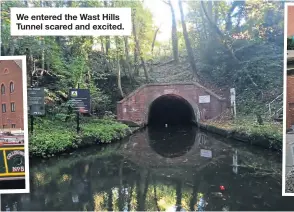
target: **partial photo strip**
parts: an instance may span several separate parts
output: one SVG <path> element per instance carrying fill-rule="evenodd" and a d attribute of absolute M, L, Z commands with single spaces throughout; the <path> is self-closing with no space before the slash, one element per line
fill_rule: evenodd
<path fill-rule="evenodd" d="M 0 194 L 25 193 L 29 193 L 29 159 L 28 136 L 28 122 L 27 118 L 28 114 L 27 99 L 27 79 L 26 60 L 26 56 L 0 56 L 0 103 L 1 107 L 0 112 Z"/>

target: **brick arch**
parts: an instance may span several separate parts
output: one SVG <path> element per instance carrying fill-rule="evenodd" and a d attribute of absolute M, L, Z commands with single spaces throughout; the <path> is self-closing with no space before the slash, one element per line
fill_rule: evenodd
<path fill-rule="evenodd" d="M 145 126 L 146 124 L 147 126 L 150 113 L 150 110 L 155 101 L 160 98 L 167 96 L 173 96 L 177 97 L 183 101 L 183 102 L 187 103 L 189 107 L 190 107 L 193 112 L 194 116 L 194 121 L 199 122 L 200 118 L 200 112 L 197 104 L 190 99 L 189 98 L 189 97 L 183 95 L 172 93 L 168 93 L 170 94 L 165 94 L 154 96 L 150 99 L 146 106 L 144 121 L 143 122 Z"/>
<path fill-rule="evenodd" d="M 180 96 L 188 102 L 189 104 L 193 108 L 197 123 L 199 122 L 215 118 L 227 110 L 227 100 L 219 96 L 210 90 L 199 84 L 194 82 L 192 83 L 176 83 L 154 84 L 150 84 L 144 85 L 140 87 L 131 93 L 122 100 L 117 103 L 117 119 L 123 121 L 128 122 L 132 122 L 141 125 L 145 125 L 148 120 L 148 114 L 150 109 L 150 105 L 158 98 L 162 96 L 167 94 Z M 203 97 L 209 96 L 209 101 L 205 102 L 202 101 Z"/>

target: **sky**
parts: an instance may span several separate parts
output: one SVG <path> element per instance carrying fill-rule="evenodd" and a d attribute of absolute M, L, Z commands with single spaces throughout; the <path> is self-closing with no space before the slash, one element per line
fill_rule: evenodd
<path fill-rule="evenodd" d="M 153 15 L 154 19 L 154 22 L 156 26 L 160 27 L 160 32 L 157 36 L 157 41 L 166 41 L 170 39 L 171 37 L 171 28 L 172 24 L 170 8 L 169 6 L 160 0 L 144 0 L 144 5 L 150 10 Z M 180 21 L 180 13 L 178 5 L 178 0 L 171 0 L 172 3 L 174 7 L 177 22 Z M 184 11 L 185 14 L 185 3 L 183 3 Z M 179 31 L 179 26 L 178 29 Z"/>

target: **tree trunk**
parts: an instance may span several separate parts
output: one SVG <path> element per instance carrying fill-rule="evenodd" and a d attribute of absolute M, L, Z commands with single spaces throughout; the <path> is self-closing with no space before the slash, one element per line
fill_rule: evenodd
<path fill-rule="evenodd" d="M 42 66 L 41 67 L 43 72 L 45 69 L 45 37 L 40 37 L 41 41 L 42 55 L 42 60 L 41 58 L 42 64 Z M 43 7 L 45 6 L 44 1 L 40 1 L 40 6 Z"/>
<path fill-rule="evenodd" d="M 138 58 L 138 49 L 137 51 L 138 47 L 137 49 L 137 44 L 135 44 L 134 49 L 134 75 L 137 76 L 139 75 Z"/>
<path fill-rule="evenodd" d="M 229 10 L 227 14 L 226 21 L 226 28 L 225 26 L 226 31 L 230 32 L 228 31 L 232 30 L 232 13 L 234 12 L 235 8 L 239 6 L 240 4 L 241 6 L 240 2 L 236 1 L 233 1 L 232 5 Z"/>
<path fill-rule="evenodd" d="M 134 14 L 132 18 L 133 26 L 133 32 L 135 41 L 137 48 L 136 48 L 138 52 L 141 62 L 141 63 L 143 67 L 145 78 L 148 83 L 149 81 L 149 77 L 150 79 L 149 75 L 144 59 L 142 55 L 141 49 L 140 48 L 140 44 L 139 40 L 137 36 L 136 27 L 135 20 L 135 16 Z"/>
<path fill-rule="evenodd" d="M 118 88 L 121 96 L 123 99 L 125 95 L 124 94 L 122 89 L 121 80 L 121 68 L 120 61 L 119 50 L 118 39 L 120 38 L 116 37 L 115 41 L 116 40 L 117 57 L 117 66 L 118 74 L 117 72 Z"/>
<path fill-rule="evenodd" d="M 199 75 L 198 75 L 195 62 L 194 55 L 189 38 L 186 26 L 184 15 L 182 4 L 182 0 L 179 0 L 179 5 L 181 17 L 181 21 L 182 25 L 184 38 L 188 55 L 188 57 L 193 73 L 197 78 L 197 80 L 199 79 Z"/>
<path fill-rule="evenodd" d="M 131 72 L 131 67 L 130 62 L 131 64 L 129 53 L 129 48 L 128 37 L 126 36 L 124 37 L 125 51 L 125 57 L 126 57 L 125 61 L 127 68 L 128 71 L 127 72 L 130 79 L 131 84 L 132 84 L 133 78 L 133 76 Z"/>
<path fill-rule="evenodd" d="M 109 51 L 110 47 L 110 36 L 106 36 L 106 42 L 105 47 L 106 55 L 108 56 Z M 104 1 L 104 7 L 108 7 L 108 1 Z"/>
<path fill-rule="evenodd" d="M 179 61 L 178 44 L 177 27 L 177 25 L 175 15 L 174 9 L 172 4 L 170 0 L 169 1 L 169 5 L 171 10 L 172 20 L 172 39 L 173 53 L 173 57 L 175 62 L 178 62 Z"/>
<path fill-rule="evenodd" d="M 152 58 L 153 56 L 154 48 L 156 40 L 157 34 L 159 30 L 159 26 L 155 31 L 152 43 L 151 50 Z"/>
<path fill-rule="evenodd" d="M 138 49 L 138 43 L 136 41 L 137 34 L 136 33 L 136 27 L 134 21 L 134 17 L 133 19 L 132 25 L 133 31 L 133 35 L 135 40 L 134 51 L 134 75 L 137 76 L 139 75 L 138 58 L 139 58 L 138 54 L 139 56 Z"/>
<path fill-rule="evenodd" d="M 9 55 L 14 56 L 15 50 L 15 39 L 12 37 L 10 37 L 9 50 Z"/>
<path fill-rule="evenodd" d="M 201 22 L 203 27 L 203 31 L 202 35 L 203 33 L 202 39 L 206 40 L 208 37 L 208 32 L 205 19 L 202 8 L 200 8 L 200 10 Z M 200 46 L 201 44 L 203 42 L 200 42 Z"/>
<path fill-rule="evenodd" d="M 106 36 L 106 39 L 105 50 L 107 57 L 109 52 L 110 46 L 110 36 Z"/>
<path fill-rule="evenodd" d="M 219 13 L 219 2 L 215 1 L 214 3 L 213 1 L 214 9 L 214 21 L 216 25 L 218 25 Z"/>
<path fill-rule="evenodd" d="M 120 94 L 123 99 L 125 95 L 124 94 L 122 89 L 121 80 L 121 70 L 120 65 L 119 58 L 117 59 L 118 73 L 118 86 L 120 93 Z"/>
<path fill-rule="evenodd" d="M 105 54 L 104 45 L 103 38 L 104 37 L 100 36 L 101 47 L 101 51 L 104 55 Z"/>

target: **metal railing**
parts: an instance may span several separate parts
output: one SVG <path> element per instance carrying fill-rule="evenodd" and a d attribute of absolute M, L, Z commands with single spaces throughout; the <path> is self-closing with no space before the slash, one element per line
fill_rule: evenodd
<path fill-rule="evenodd" d="M 281 96 L 282 98 L 283 93 L 282 93 L 279 95 L 273 100 L 269 103 L 267 104 L 268 106 L 269 116 L 272 117 L 272 106 Z M 280 108 L 276 111 L 274 115 L 276 114 L 281 110 L 282 110 L 283 107 Z"/>

